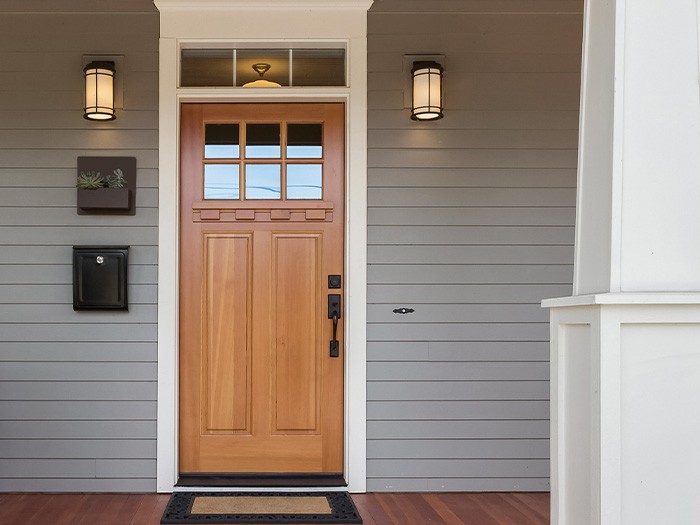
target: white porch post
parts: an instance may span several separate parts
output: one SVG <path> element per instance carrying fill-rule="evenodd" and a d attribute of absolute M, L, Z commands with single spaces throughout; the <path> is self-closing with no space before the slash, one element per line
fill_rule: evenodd
<path fill-rule="evenodd" d="M 699 54 L 700 0 L 587 0 L 585 12 L 575 265 L 573 297 L 543 301 L 551 309 L 552 441 L 552 524 L 700 524 L 700 500 L 697 496 L 697 480 L 700 475 L 700 119 Z"/>

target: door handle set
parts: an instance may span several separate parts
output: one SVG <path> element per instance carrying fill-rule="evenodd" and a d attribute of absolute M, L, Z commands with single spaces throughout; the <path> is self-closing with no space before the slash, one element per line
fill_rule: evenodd
<path fill-rule="evenodd" d="M 330 357 L 335 358 L 339 357 L 339 343 L 337 339 L 337 329 L 338 321 L 341 316 L 341 298 L 340 294 L 328 294 L 328 319 L 332 319 L 333 323 L 333 332 L 332 339 L 330 342 Z"/>

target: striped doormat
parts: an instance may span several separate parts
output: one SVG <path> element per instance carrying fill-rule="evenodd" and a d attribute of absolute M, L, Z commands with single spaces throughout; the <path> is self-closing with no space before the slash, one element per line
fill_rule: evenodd
<path fill-rule="evenodd" d="M 312 523 L 327 524 L 339 524 L 362 523 L 362 520 L 348 493 L 344 492 L 206 492 L 177 492 L 172 495 L 161 520 L 161 524 L 255 524 L 259 523 L 278 524 Z"/>

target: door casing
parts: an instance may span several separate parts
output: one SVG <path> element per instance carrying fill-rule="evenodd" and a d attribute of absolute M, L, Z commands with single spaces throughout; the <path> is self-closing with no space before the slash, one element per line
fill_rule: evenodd
<path fill-rule="evenodd" d="M 308 17 L 308 3 L 268 0 L 208 1 L 209 9 L 201 9 L 201 0 L 153 0 L 160 13 L 159 80 L 159 207 L 158 338 L 157 473 L 156 487 L 159 492 L 173 492 L 177 478 L 177 413 L 178 307 L 179 200 L 178 189 L 179 129 L 178 113 L 181 102 L 245 102 L 275 100 L 286 102 L 344 102 L 346 106 L 346 275 L 345 334 L 346 348 L 352 349 L 345 362 L 345 472 L 350 492 L 366 491 L 366 409 L 367 181 L 367 12 L 373 0 L 313 0 L 314 17 Z M 347 60 L 347 87 L 331 88 L 289 88 L 274 90 L 179 88 L 178 78 L 180 49 L 185 46 L 202 48 L 235 47 L 345 47 Z"/>
<path fill-rule="evenodd" d="M 244 92 L 233 90 L 177 89 L 177 77 L 180 42 L 174 38 L 161 38 L 160 59 L 159 166 L 159 192 L 158 353 L 157 456 L 157 492 L 171 492 L 176 490 L 178 467 L 177 417 L 178 405 L 178 361 L 179 233 L 179 116 L 179 105 L 184 102 L 344 102 L 346 109 L 346 210 L 345 266 L 346 270 L 345 333 L 346 356 L 345 365 L 345 405 L 344 470 L 349 491 L 363 493 L 366 489 L 366 380 L 367 192 L 367 151 L 366 38 L 363 30 L 354 38 L 334 41 L 348 47 L 348 76 L 351 88 L 288 88 L 282 97 L 277 93 Z M 353 22 L 344 17 L 342 26 L 335 27 L 339 34 L 343 34 L 353 27 L 365 27 L 366 18 L 364 13 Z"/>

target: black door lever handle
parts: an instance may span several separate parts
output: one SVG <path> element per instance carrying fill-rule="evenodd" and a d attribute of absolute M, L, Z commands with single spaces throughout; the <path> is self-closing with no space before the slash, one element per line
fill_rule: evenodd
<path fill-rule="evenodd" d="M 330 342 L 330 357 L 336 358 L 339 357 L 339 343 L 337 339 L 337 327 L 340 316 L 340 294 L 328 294 L 328 318 L 333 320 L 333 328 L 332 339 Z"/>
<path fill-rule="evenodd" d="M 333 324 L 333 336 L 330 342 L 330 356 L 335 358 L 339 357 L 339 343 L 337 339 L 337 334 L 338 316 L 337 312 L 333 312 L 332 318 Z"/>

